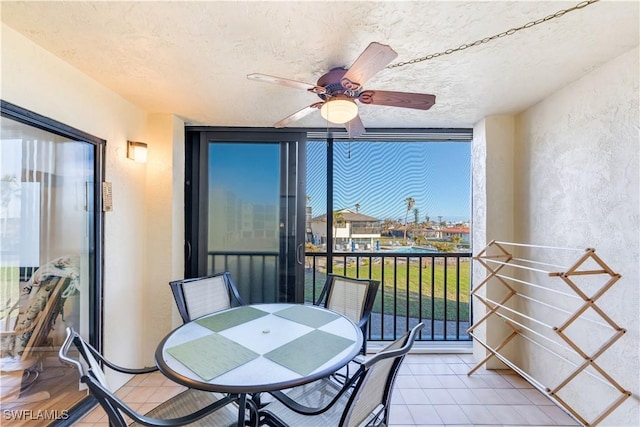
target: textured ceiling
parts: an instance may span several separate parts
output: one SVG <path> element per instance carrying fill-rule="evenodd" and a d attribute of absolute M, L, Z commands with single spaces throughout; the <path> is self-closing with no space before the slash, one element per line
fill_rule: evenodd
<path fill-rule="evenodd" d="M 13 2 L 1 1 L 2 22 L 148 112 L 174 114 L 193 124 L 266 127 L 320 99 L 303 90 L 247 80 L 246 74 L 263 73 L 314 84 L 319 77 L 334 66 L 349 66 L 372 40 L 389 45 L 399 54 L 396 61 L 407 61 L 475 41 L 574 6 L 577 2 L 535 1 L 480 1 L 284 2 L 222 2 L 218 1 L 112 2 Z M 635 1 L 603 1 L 494 41 L 427 61 L 379 72 L 366 83 L 364 88 L 436 94 L 436 105 L 429 111 L 367 105 L 360 105 L 360 115 L 366 128 L 470 127 L 486 115 L 517 113 L 639 43 L 639 3 Z M 326 121 L 316 111 L 293 126 L 326 128 Z"/>

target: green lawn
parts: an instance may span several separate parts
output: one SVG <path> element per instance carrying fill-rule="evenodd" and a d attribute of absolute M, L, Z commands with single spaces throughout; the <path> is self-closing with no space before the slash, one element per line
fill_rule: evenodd
<path fill-rule="evenodd" d="M 460 279 L 453 259 L 446 269 L 446 284 L 445 280 L 445 267 L 442 259 L 434 265 L 426 258 L 425 265 L 421 266 L 414 259 L 411 263 L 399 262 L 395 267 L 392 262 L 383 263 L 374 263 L 370 266 L 368 261 L 360 264 L 357 269 L 355 263 L 347 264 L 346 269 L 342 263 L 334 263 L 333 269 L 334 273 L 351 277 L 368 278 L 371 270 L 371 278 L 381 281 L 382 285 L 377 296 L 373 311 L 388 314 L 395 312 L 400 316 L 418 317 L 421 312 L 421 318 L 443 320 L 445 311 L 447 319 L 452 320 L 458 319 L 463 320 L 469 319 L 470 263 L 468 259 L 461 260 L 459 271 Z M 326 275 L 326 268 L 318 268 L 316 272 L 316 298 L 323 285 Z M 308 302 L 312 299 L 313 277 L 307 269 L 305 285 L 305 297 Z"/>
<path fill-rule="evenodd" d="M 0 267 L 0 299 L 1 303 L 0 308 L 0 318 L 3 319 L 8 309 L 10 309 L 13 304 L 16 303 L 20 295 L 19 276 L 19 267 Z"/>

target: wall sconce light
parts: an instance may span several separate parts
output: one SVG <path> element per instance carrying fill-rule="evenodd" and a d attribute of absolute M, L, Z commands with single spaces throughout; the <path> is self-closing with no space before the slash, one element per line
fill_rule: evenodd
<path fill-rule="evenodd" d="M 128 158 L 137 162 L 143 162 L 143 163 L 147 161 L 147 144 L 142 142 L 131 141 L 127 141 L 127 158 Z"/>

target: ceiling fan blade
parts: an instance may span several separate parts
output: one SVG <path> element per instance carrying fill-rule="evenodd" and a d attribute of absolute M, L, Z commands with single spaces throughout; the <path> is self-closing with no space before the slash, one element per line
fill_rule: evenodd
<path fill-rule="evenodd" d="M 280 128 L 285 127 L 289 124 L 296 121 L 301 119 L 314 111 L 318 110 L 322 106 L 324 102 L 317 102 L 304 108 L 281 120 L 273 125 L 276 128 Z"/>
<path fill-rule="evenodd" d="M 359 95 L 358 99 L 361 103 L 366 104 L 380 105 L 400 107 L 416 109 L 427 110 L 431 108 L 435 103 L 435 95 L 415 93 L 389 91 L 371 90 L 366 90 Z"/>
<path fill-rule="evenodd" d="M 247 74 L 248 79 L 256 81 L 271 83 L 289 87 L 296 89 L 300 89 L 309 91 L 315 93 L 324 93 L 325 89 L 321 87 L 316 85 L 278 77 L 257 73 Z"/>
<path fill-rule="evenodd" d="M 356 117 L 350 121 L 345 123 L 344 125 L 348 133 L 350 138 L 356 138 L 361 136 L 364 134 L 365 130 L 364 126 L 359 115 L 356 115 Z"/>
<path fill-rule="evenodd" d="M 342 78 L 341 83 L 344 88 L 348 90 L 358 90 L 363 84 L 397 57 L 398 55 L 390 46 L 381 44 L 373 41 L 361 54 L 355 61 Z"/>

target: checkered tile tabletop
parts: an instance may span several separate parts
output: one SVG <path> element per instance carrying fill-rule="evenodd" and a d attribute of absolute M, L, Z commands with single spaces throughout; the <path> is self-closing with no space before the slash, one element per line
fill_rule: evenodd
<path fill-rule="evenodd" d="M 204 317 L 188 323 L 173 331 L 161 345 L 156 356 L 157 363 L 165 374 L 178 382 L 185 379 L 198 384 L 198 388 L 215 391 L 248 393 L 281 389 L 291 385 L 323 377 L 343 366 L 357 355 L 362 344 L 361 331 L 353 322 L 334 312 L 315 306 L 291 304 L 257 304 L 236 308 Z"/>

